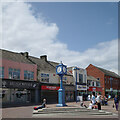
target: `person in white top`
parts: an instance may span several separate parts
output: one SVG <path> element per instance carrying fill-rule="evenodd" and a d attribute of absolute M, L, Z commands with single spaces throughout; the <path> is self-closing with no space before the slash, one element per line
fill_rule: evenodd
<path fill-rule="evenodd" d="M 89 109 L 93 109 L 93 105 L 91 100 L 88 108 Z"/>
<path fill-rule="evenodd" d="M 99 93 L 97 93 L 97 96 L 96 101 L 98 106 L 98 110 L 101 110 L 101 97 Z"/>

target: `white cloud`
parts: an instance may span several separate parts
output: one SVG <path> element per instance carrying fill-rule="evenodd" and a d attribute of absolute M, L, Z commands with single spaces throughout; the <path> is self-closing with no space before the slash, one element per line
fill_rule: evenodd
<path fill-rule="evenodd" d="M 59 31 L 59 29 L 56 23 L 49 23 L 45 21 L 41 15 L 40 16 L 36 18 L 33 13 L 34 13 L 34 10 L 33 10 L 31 5 L 26 3 L 20 2 L 13 2 L 9 3 L 4 3 L 3 8 L 3 41 L 2 48 L 17 52 L 26 51 L 30 52 L 30 54 L 34 56 L 38 56 L 38 57 L 43 54 L 47 54 L 49 59 L 49 60 L 54 61 L 60 62 L 61 60 L 66 64 L 69 66 L 73 66 L 76 65 L 83 68 L 87 67 L 90 63 L 117 72 L 117 65 L 118 67 L 117 60 L 117 49 L 118 51 L 117 44 L 117 40 L 113 40 L 106 42 L 100 43 L 93 48 L 90 48 L 82 53 L 78 51 L 72 51 L 67 48 L 67 44 L 62 43 L 57 39 L 57 35 Z"/>

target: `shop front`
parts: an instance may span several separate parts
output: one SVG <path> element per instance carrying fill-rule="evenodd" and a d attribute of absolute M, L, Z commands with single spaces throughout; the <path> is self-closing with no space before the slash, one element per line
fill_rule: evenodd
<path fill-rule="evenodd" d="M 112 98 L 116 96 L 114 95 L 120 95 L 120 90 L 114 89 L 105 89 L 105 94 L 106 96 L 111 95 Z"/>
<path fill-rule="evenodd" d="M 81 96 L 83 100 L 87 100 L 87 85 L 77 85 L 77 94 L 78 98 L 81 98 Z"/>
<path fill-rule="evenodd" d="M 40 91 L 39 87 L 39 83 L 35 81 L 31 81 L 19 80 L 3 79 L 2 82 L 2 87 L 1 96 L 3 105 L 6 104 L 18 104 L 22 103 L 20 104 L 29 103 L 38 103 L 39 101 L 39 89 Z"/>
<path fill-rule="evenodd" d="M 98 93 L 100 93 L 101 95 L 102 91 L 102 87 L 96 87 L 90 86 L 92 87 L 88 87 L 87 94 L 92 95 L 93 92 Z"/>
<path fill-rule="evenodd" d="M 57 83 L 56 85 L 52 84 L 42 84 L 41 87 L 41 104 L 44 98 L 45 99 L 47 100 L 47 103 L 57 103 L 58 101 L 58 91 L 60 88 L 60 87 Z"/>
<path fill-rule="evenodd" d="M 65 98 L 66 102 L 73 102 L 75 99 L 75 93 L 74 95 L 75 91 L 75 86 L 73 85 L 63 85 L 63 87 L 65 91 Z"/>

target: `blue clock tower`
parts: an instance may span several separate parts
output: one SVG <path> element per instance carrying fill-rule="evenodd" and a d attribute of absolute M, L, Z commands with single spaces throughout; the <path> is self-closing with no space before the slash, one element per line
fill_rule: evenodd
<path fill-rule="evenodd" d="M 55 106 L 60 107 L 67 106 L 65 103 L 65 90 L 63 88 L 63 76 L 67 74 L 67 66 L 63 65 L 62 61 L 57 67 L 56 65 L 56 74 L 60 76 L 60 89 L 58 91 L 58 104 Z"/>

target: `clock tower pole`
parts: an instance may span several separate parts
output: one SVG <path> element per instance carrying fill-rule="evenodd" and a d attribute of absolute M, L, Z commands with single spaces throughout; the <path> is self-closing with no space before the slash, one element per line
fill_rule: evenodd
<path fill-rule="evenodd" d="M 56 65 L 56 74 L 59 75 L 60 79 L 60 89 L 58 91 L 58 104 L 55 106 L 60 107 L 67 106 L 65 103 L 65 90 L 63 88 L 63 77 L 66 73 L 67 75 L 67 66 L 63 65 L 62 61 L 57 67 Z"/>

